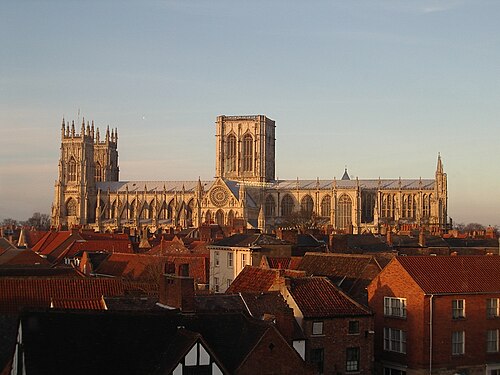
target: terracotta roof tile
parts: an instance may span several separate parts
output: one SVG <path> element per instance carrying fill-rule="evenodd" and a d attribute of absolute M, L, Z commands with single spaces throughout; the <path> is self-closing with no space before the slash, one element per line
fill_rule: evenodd
<path fill-rule="evenodd" d="M 276 270 L 266 269 L 250 266 L 246 266 L 233 281 L 226 292 L 227 294 L 243 292 L 261 292 L 268 291 L 280 273 Z"/>
<path fill-rule="evenodd" d="M 475 256 L 410 256 L 396 257 L 392 262 L 397 261 L 408 273 L 415 281 L 425 293 L 443 294 L 452 293 L 500 293 L 500 287 L 500 256 L 486 256 L 479 255 Z"/>
<path fill-rule="evenodd" d="M 104 299 L 102 298 L 86 299 L 62 299 L 54 298 L 51 300 L 50 307 L 56 309 L 86 310 L 103 310 L 107 309 Z"/>
<path fill-rule="evenodd" d="M 291 279 L 290 287 L 290 291 L 299 308 L 306 318 L 312 318 L 360 315 L 368 315 L 372 313 L 367 308 L 356 302 L 341 291 L 336 287 L 325 277 L 306 277 L 302 278 Z"/>
<path fill-rule="evenodd" d="M 52 299 L 80 300 L 97 299 L 103 296 L 115 296 L 124 294 L 124 287 L 121 281 L 116 279 L 50 278 L 11 278 L 5 277 L 0 279 L 0 312 L 14 312 L 19 311 L 24 307 L 49 307 Z"/>

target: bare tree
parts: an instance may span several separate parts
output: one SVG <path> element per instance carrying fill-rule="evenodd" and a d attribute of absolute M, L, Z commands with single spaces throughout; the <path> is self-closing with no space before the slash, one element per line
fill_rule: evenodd
<path fill-rule="evenodd" d="M 48 214 L 41 214 L 40 212 L 36 212 L 26 221 L 21 224 L 33 227 L 38 230 L 46 230 L 50 229 L 50 218 Z"/>

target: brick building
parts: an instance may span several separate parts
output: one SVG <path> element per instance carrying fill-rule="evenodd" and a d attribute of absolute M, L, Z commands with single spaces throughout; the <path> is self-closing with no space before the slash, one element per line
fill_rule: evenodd
<path fill-rule="evenodd" d="M 500 328 L 500 256 L 407 256 L 394 258 L 372 282 L 368 287 L 369 305 L 375 313 L 375 359 L 381 373 L 385 375 L 447 374 L 482 374 L 495 375 L 500 372 L 499 332 Z"/>

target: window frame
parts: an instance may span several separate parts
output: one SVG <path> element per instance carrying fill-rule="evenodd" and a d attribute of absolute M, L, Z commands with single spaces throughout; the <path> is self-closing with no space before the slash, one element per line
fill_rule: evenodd
<path fill-rule="evenodd" d="M 465 314 L 465 299 L 455 299 L 453 300 L 452 301 L 452 319 L 456 320 L 461 319 L 465 319 L 466 315 Z"/>
<path fill-rule="evenodd" d="M 452 332 L 451 347 L 451 354 L 455 356 L 458 355 L 464 355 L 465 353 L 465 331 L 461 330 L 463 331 L 454 331 Z"/>
<path fill-rule="evenodd" d="M 407 318 L 407 299 L 402 297 L 384 297 L 384 316 L 389 317 L 395 317 L 405 319 Z"/>
<path fill-rule="evenodd" d="M 324 322 L 322 321 L 313 321 L 312 324 L 311 330 L 311 334 L 314 336 L 320 336 L 324 335 Z"/>
<path fill-rule="evenodd" d="M 407 340 L 407 335 L 406 331 L 401 330 L 388 327 L 384 327 L 384 335 L 383 340 L 384 342 L 383 347 L 385 351 L 395 352 L 405 354 L 407 353 L 407 346 L 406 348 Z"/>
<path fill-rule="evenodd" d="M 229 268 L 233 268 L 234 261 L 233 258 L 233 254 L 232 252 L 228 252 L 227 255 L 227 267 Z"/>
<path fill-rule="evenodd" d="M 359 335 L 360 333 L 360 324 L 359 320 L 350 320 L 348 323 L 348 334 L 351 335 Z M 352 329 L 352 326 L 355 326 L 355 329 Z"/>
<path fill-rule="evenodd" d="M 215 267 L 219 267 L 220 265 L 220 258 L 219 251 L 215 250 L 217 251 L 214 251 L 214 265 Z"/>
<path fill-rule="evenodd" d="M 495 353 L 499 352 L 499 331 L 498 329 L 494 329 L 492 330 L 487 330 L 486 339 L 486 349 L 487 353 Z"/>
<path fill-rule="evenodd" d="M 499 302 L 499 298 L 487 298 L 486 301 L 486 307 L 487 317 L 490 318 L 497 318 L 500 316 L 500 312 L 499 307 L 500 306 Z"/>
<path fill-rule="evenodd" d="M 350 348 L 346 348 L 346 372 L 359 372 L 360 370 L 360 348 L 358 347 L 348 347 Z"/>

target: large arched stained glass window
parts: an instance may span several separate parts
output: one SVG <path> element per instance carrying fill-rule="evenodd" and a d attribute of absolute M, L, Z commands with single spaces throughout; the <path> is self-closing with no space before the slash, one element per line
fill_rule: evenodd
<path fill-rule="evenodd" d="M 337 219 L 337 225 L 338 229 L 345 229 L 349 227 L 352 223 L 352 200 L 348 195 L 344 194 L 339 198 L 338 205 L 337 214 L 338 212 Z"/>
<path fill-rule="evenodd" d="M 301 210 L 302 212 L 308 214 L 306 215 L 310 215 L 313 213 L 313 209 L 314 205 L 313 200 L 310 195 L 307 195 L 303 197 L 301 201 Z"/>
<path fill-rule="evenodd" d="M 331 208 L 331 196 L 329 195 L 327 195 L 322 199 L 321 204 L 321 216 L 324 217 L 328 217 L 330 216 Z"/>
<path fill-rule="evenodd" d="M 77 205 L 75 200 L 71 198 L 67 201 L 66 206 L 66 210 L 67 216 L 76 216 L 77 210 Z"/>
<path fill-rule="evenodd" d="M 243 149 L 242 155 L 243 153 L 242 168 L 243 172 L 248 172 L 253 170 L 253 140 L 252 135 L 248 134 L 244 136 L 243 141 Z"/>
<path fill-rule="evenodd" d="M 101 166 L 99 162 L 96 162 L 95 165 L 94 178 L 95 176 L 95 182 L 98 182 L 103 181 L 103 171 Z"/>
<path fill-rule="evenodd" d="M 286 194 L 283 198 L 282 200 L 281 207 L 281 216 L 287 216 L 291 214 L 293 212 L 294 208 L 294 203 L 293 199 L 290 195 Z"/>
<path fill-rule="evenodd" d="M 265 203 L 265 216 L 267 217 L 271 217 L 275 216 L 275 201 L 272 195 L 268 195 L 266 198 Z"/>
<path fill-rule="evenodd" d="M 224 221 L 224 212 L 222 210 L 218 210 L 216 213 L 215 217 L 216 223 L 217 224 L 221 226 L 223 226 L 225 224 Z"/>

